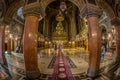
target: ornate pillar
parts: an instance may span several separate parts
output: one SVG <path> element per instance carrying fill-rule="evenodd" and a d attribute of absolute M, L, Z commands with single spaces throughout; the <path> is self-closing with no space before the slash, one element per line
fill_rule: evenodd
<path fill-rule="evenodd" d="M 71 16 L 72 16 L 71 19 L 71 24 L 72 22 L 71 27 L 71 35 L 72 39 L 70 40 L 75 40 L 76 32 L 76 8 L 77 7 L 73 6 L 73 10 Z"/>
<path fill-rule="evenodd" d="M 111 23 L 113 25 L 114 25 L 116 32 L 116 62 L 118 62 L 119 64 L 120 60 L 120 19 L 118 18 L 116 18 L 112 20 Z"/>
<path fill-rule="evenodd" d="M 88 26 L 88 34 L 89 32 L 88 40 L 89 54 L 89 67 L 87 73 L 88 76 L 91 77 L 95 77 L 99 74 L 100 60 L 101 46 L 101 34 L 99 25 L 98 20 L 98 16 L 101 15 L 101 10 L 97 6 L 93 4 L 87 3 L 83 8 L 81 11 L 81 15 L 82 17 L 86 17 L 87 18 Z"/>
<path fill-rule="evenodd" d="M 47 37 L 48 39 L 49 33 L 49 25 L 48 27 L 49 23 L 49 18 L 48 17 L 44 17 L 44 22 L 43 29 L 43 33 L 46 39 Z"/>
<path fill-rule="evenodd" d="M 40 74 L 38 67 L 38 60 L 37 53 L 38 55 L 37 50 L 37 39 L 38 29 L 39 19 L 41 14 L 40 13 L 41 9 L 40 11 L 40 4 L 36 2 L 34 3 L 28 4 L 24 7 L 25 23 L 24 31 L 23 40 L 23 49 L 25 64 L 26 74 L 27 78 L 32 79 L 34 79 L 39 78 Z"/>
<path fill-rule="evenodd" d="M 0 64 L 7 65 L 6 59 L 5 56 L 5 25 L 1 24 L 0 25 Z"/>

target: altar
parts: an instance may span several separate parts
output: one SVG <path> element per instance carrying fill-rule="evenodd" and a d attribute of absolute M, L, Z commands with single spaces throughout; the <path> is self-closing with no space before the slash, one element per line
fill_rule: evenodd
<path fill-rule="evenodd" d="M 54 31 L 52 34 L 52 42 L 58 44 L 63 44 L 67 42 L 68 40 L 68 34 L 64 29 L 62 22 L 64 19 L 63 15 L 60 13 L 56 16 L 56 19 L 58 22 Z"/>

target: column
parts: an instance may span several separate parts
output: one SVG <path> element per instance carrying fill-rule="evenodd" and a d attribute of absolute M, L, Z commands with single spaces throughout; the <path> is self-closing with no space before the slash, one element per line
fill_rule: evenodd
<path fill-rule="evenodd" d="M 9 55 L 11 52 L 11 38 L 8 38 L 7 48 L 9 48 L 7 50 Z"/>
<path fill-rule="evenodd" d="M 86 17 L 87 18 L 88 26 L 88 34 L 89 32 L 88 41 L 89 55 L 89 67 L 87 72 L 87 76 L 91 77 L 95 77 L 99 74 L 100 60 L 101 46 L 101 34 L 99 25 L 98 21 L 99 23 L 98 18 L 98 16 L 101 15 L 101 10 L 97 6 L 93 4 L 87 3 L 85 7 L 83 7 L 83 9 L 81 11 L 81 15 L 82 17 Z"/>
<path fill-rule="evenodd" d="M 71 35 L 72 39 L 70 40 L 75 40 L 76 32 L 76 8 L 77 7 L 73 6 L 73 10 L 71 16 Z"/>
<path fill-rule="evenodd" d="M 116 62 L 120 62 L 120 24 L 119 26 L 115 26 L 116 32 Z"/>
<path fill-rule="evenodd" d="M 88 54 L 88 39 L 86 39 L 86 44 L 85 42 L 86 47 L 86 51 Z"/>
<path fill-rule="evenodd" d="M 120 61 L 120 19 L 118 18 L 116 18 L 112 20 L 111 23 L 115 28 L 116 32 L 116 62 L 119 63 Z"/>
<path fill-rule="evenodd" d="M 23 37 L 20 44 L 20 53 L 23 53 Z"/>
<path fill-rule="evenodd" d="M 6 59 L 5 56 L 5 26 L 1 24 L 0 25 L 0 64 L 7 65 Z"/>
<path fill-rule="evenodd" d="M 15 51 L 16 53 L 20 53 L 20 48 L 21 44 L 20 43 L 20 39 L 17 39 L 16 42 L 17 46 L 16 44 L 16 50 Z"/>
<path fill-rule="evenodd" d="M 38 55 L 37 50 L 37 41 L 38 27 L 40 15 L 40 11 L 41 11 L 39 7 L 40 4 L 35 4 L 31 6 L 30 6 L 32 3 L 30 5 L 26 5 L 24 8 L 24 13 L 23 11 L 25 18 L 25 24 L 23 38 L 23 50 L 25 63 L 26 75 L 28 79 L 34 79 L 39 78 L 40 74 L 38 67 L 38 60 L 37 53 Z"/>

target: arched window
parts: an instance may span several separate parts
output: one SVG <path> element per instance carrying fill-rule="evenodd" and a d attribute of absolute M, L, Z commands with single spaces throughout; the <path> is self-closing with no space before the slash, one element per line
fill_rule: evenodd
<path fill-rule="evenodd" d="M 23 11 L 23 7 L 20 7 L 17 12 L 17 15 L 23 19 L 24 19 L 24 17 L 22 11 Z"/>

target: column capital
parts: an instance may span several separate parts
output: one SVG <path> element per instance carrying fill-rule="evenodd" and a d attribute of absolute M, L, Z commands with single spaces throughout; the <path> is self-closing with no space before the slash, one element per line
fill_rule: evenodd
<path fill-rule="evenodd" d="M 120 18 L 116 18 L 118 17 L 115 18 L 111 20 L 111 25 L 114 25 L 116 28 L 116 26 L 120 26 Z"/>
<path fill-rule="evenodd" d="M 85 17 L 88 18 L 94 16 L 98 17 L 102 14 L 102 10 L 96 5 L 88 3 L 85 4 L 87 5 L 83 5 L 85 6 L 81 9 L 80 13 L 81 17 Z"/>
<path fill-rule="evenodd" d="M 25 17 L 28 16 L 35 16 L 39 18 L 42 18 L 44 16 L 42 10 L 42 8 L 39 3 L 35 2 L 37 3 L 26 4 L 24 8 L 23 9 L 23 14 Z"/>

